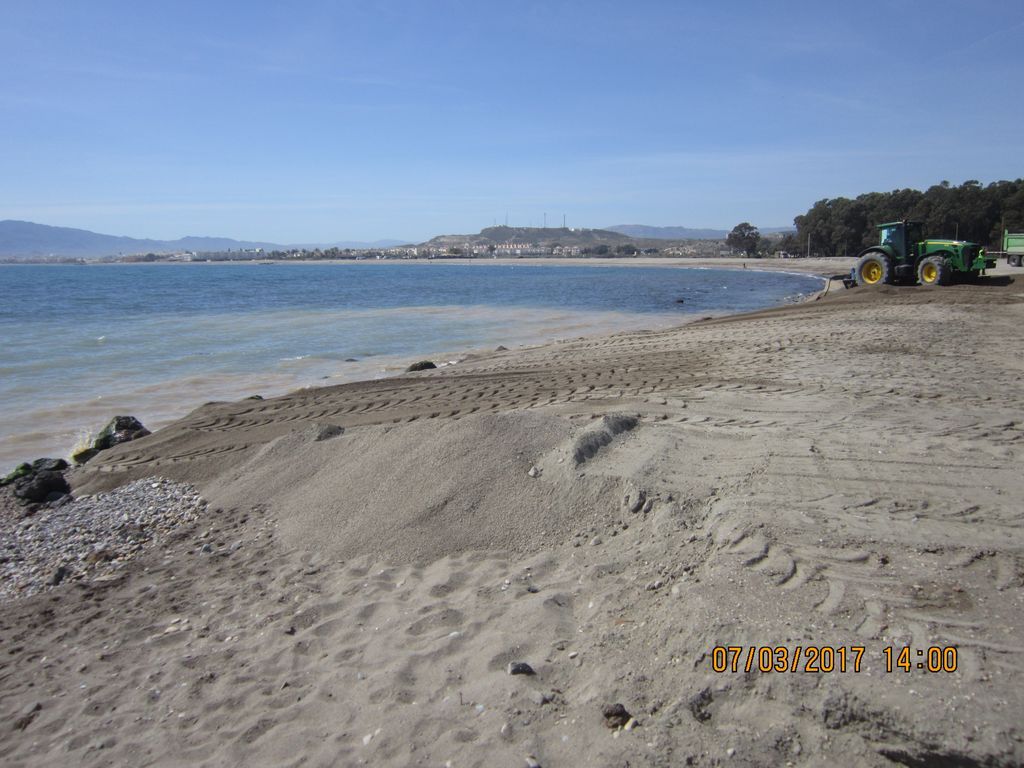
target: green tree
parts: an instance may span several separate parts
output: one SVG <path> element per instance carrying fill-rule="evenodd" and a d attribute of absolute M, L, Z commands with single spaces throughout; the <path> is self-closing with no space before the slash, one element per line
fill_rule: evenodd
<path fill-rule="evenodd" d="M 796 235 L 792 233 L 785 233 L 775 244 L 773 251 L 783 251 L 792 255 L 799 255 L 801 252 L 801 245 Z"/>
<path fill-rule="evenodd" d="M 748 222 L 743 222 L 735 226 L 727 237 L 726 242 L 730 247 L 744 251 L 747 256 L 752 256 L 757 250 L 758 244 L 761 238 L 759 230 Z"/>
<path fill-rule="evenodd" d="M 997 181 L 985 186 L 975 180 L 969 180 L 956 187 L 945 180 L 922 192 L 911 189 L 899 189 L 889 192 L 873 192 L 862 194 L 853 200 L 842 198 L 819 200 L 805 213 L 793 219 L 798 231 L 797 238 L 804 249 L 810 236 L 812 251 L 818 254 L 841 256 L 854 255 L 863 247 L 877 243 L 876 224 L 906 219 L 924 222 L 924 235 L 929 238 L 958 238 L 992 246 L 1001 243 L 1002 228 L 1018 231 L 1024 230 L 1024 178 L 1011 181 Z"/>

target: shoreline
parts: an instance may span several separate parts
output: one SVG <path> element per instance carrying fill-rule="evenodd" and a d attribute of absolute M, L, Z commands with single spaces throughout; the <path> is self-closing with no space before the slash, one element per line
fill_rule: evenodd
<path fill-rule="evenodd" d="M 152 397 L 148 389 L 166 387 L 158 382 L 143 384 L 138 391 L 118 395 L 108 392 L 80 402 L 53 406 L 64 410 L 77 408 L 78 413 L 110 411 L 104 418 L 90 421 L 88 427 L 80 417 L 70 426 L 35 430 L 40 435 L 53 433 L 66 435 L 66 445 L 60 449 L 40 448 L 35 450 L 68 459 L 75 446 L 85 440 L 86 432 L 96 432 L 118 412 L 137 416 L 153 430 L 157 430 L 184 416 L 191 410 L 214 397 L 228 402 L 254 394 L 274 398 L 301 391 L 311 391 L 323 386 L 378 380 L 402 375 L 407 364 L 432 356 L 440 367 L 448 367 L 486 354 L 493 349 L 489 346 L 477 346 L 431 352 L 415 352 L 408 355 L 382 355 L 361 360 L 356 372 L 346 373 L 342 364 L 335 365 L 336 372 L 307 384 L 283 383 L 286 373 L 223 374 L 224 382 L 211 382 L 223 395 L 215 391 L 200 392 L 181 406 L 170 405 L 163 401 L 148 412 L 144 406 L 117 405 L 117 401 L 139 400 Z M 761 259 L 620 259 L 403 260 L 365 263 L 416 264 L 436 263 L 459 266 L 471 264 L 549 266 L 658 267 L 665 268 L 743 270 L 745 263 L 763 265 Z M 666 329 L 694 322 L 703 317 L 721 317 L 729 312 L 710 312 L 699 316 L 688 314 L 676 317 L 665 315 L 637 316 L 634 322 L 584 333 L 561 332 L 540 341 L 529 337 L 502 337 L 496 344 L 518 350 L 580 338 L 597 339 L 609 334 L 629 333 L 642 328 Z M 813 259 L 804 270 L 783 270 L 781 262 L 773 268 L 749 270 L 816 277 L 828 284 L 822 265 Z M 22 462 L 34 460 L 32 448 L 11 453 L 7 472 Z M 804 301 L 815 299 L 822 291 L 802 294 Z M 241 387 L 236 381 L 245 378 L 253 383 Z M 327 263 L 346 264 L 361 264 L 365 262 L 339 261 Z M 16 438 L 26 439 L 30 433 L 19 433 Z M 272 378 L 282 379 L 278 384 L 268 383 Z M 320 264 L 325 262 L 307 261 L 299 264 Z M 576 312 L 581 318 L 589 315 L 581 310 Z M 130 266 L 155 266 L 150 263 Z M 371 369 L 377 373 L 367 377 Z M 108 407 L 106 401 L 116 404 Z M 95 266 L 120 266 L 103 264 Z"/>
<path fill-rule="evenodd" d="M 234 266 L 299 265 L 399 265 L 403 264 L 492 265 L 512 266 L 521 265 L 547 266 L 658 267 L 677 267 L 743 269 L 786 272 L 824 276 L 833 272 L 833 266 L 845 265 L 846 273 L 856 260 L 852 257 L 825 257 L 782 259 L 731 257 L 712 258 L 707 257 L 611 257 L 607 258 L 567 257 L 431 258 L 373 259 L 294 259 L 268 261 L 252 260 L 241 260 L 173 262 L 169 261 L 151 262 L 96 262 L 76 263 L 16 262 L 0 263 L 0 266 L 63 266 L 99 267 L 122 266 L 149 266 L 230 265 Z"/>

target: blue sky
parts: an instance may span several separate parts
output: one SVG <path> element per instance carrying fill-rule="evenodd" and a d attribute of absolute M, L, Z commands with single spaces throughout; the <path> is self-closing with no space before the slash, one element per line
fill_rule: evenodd
<path fill-rule="evenodd" d="M 561 224 L 593 227 L 627 223 L 729 228 L 744 219 L 763 227 L 785 225 L 820 198 L 950 182 L 1024 177 L 1024 4 L 1019 0 L 857 2 L 558 2 L 259 2 L 65 2 L 3 0 L 0 10 L 0 216 L 140 237 L 212 235 L 290 243 L 387 238 L 421 240 L 440 233 L 476 231 L 506 217 L 515 225 Z"/>

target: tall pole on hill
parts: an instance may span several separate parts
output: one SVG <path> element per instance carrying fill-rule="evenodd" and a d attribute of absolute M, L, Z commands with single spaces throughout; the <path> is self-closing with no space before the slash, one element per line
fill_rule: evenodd
<path fill-rule="evenodd" d="M 547 229 L 546 228 L 546 212 L 544 212 L 543 217 L 543 228 Z"/>
<path fill-rule="evenodd" d="M 563 214 L 563 229 L 567 228 L 566 227 L 566 216 L 567 215 Z"/>

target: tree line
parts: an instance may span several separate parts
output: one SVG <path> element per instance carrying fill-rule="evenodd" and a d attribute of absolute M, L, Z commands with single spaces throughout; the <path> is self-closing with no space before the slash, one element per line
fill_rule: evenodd
<path fill-rule="evenodd" d="M 906 219 L 923 222 L 925 237 L 933 239 L 957 238 L 997 249 L 1001 243 L 1004 228 L 1014 232 L 1024 231 L 1024 178 L 1013 181 L 997 181 L 984 186 L 974 179 L 955 187 L 945 180 L 924 191 L 908 189 L 863 194 L 853 199 L 841 197 L 817 201 L 808 212 L 795 218 L 796 234 L 789 234 L 772 244 L 773 250 L 806 255 L 809 237 L 811 254 L 818 256 L 853 256 L 868 245 L 877 244 L 878 236 L 875 224 Z"/>

